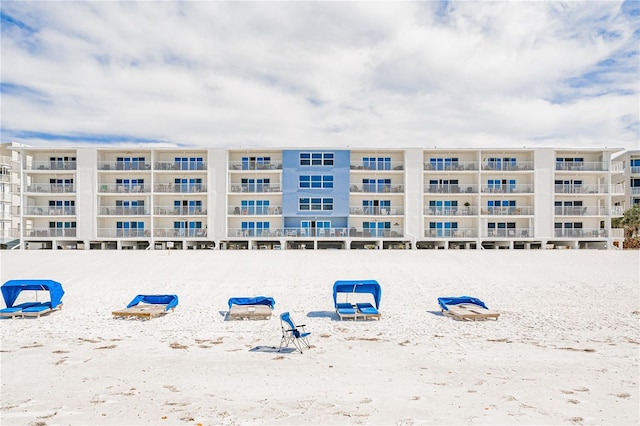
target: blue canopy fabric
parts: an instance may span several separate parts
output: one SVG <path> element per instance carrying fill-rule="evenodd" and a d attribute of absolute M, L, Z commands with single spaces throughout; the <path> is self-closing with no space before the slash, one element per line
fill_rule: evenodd
<path fill-rule="evenodd" d="M 439 304 L 443 310 L 448 310 L 447 305 L 455 305 L 465 303 L 469 303 L 473 304 L 478 305 L 486 309 L 488 309 L 484 302 L 480 299 L 468 296 L 461 296 L 459 297 L 442 297 L 437 299 Z"/>
<path fill-rule="evenodd" d="M 233 305 L 266 305 L 273 309 L 275 305 L 275 302 L 273 298 L 269 297 L 259 296 L 254 297 L 239 297 L 229 298 L 228 303 L 229 309 L 231 309 Z"/>
<path fill-rule="evenodd" d="M 334 283 L 333 290 L 333 296 L 334 304 L 337 308 L 337 295 L 340 293 L 365 293 L 372 294 L 375 302 L 376 309 L 379 309 L 382 291 L 379 283 L 375 280 L 339 280 Z"/>
<path fill-rule="evenodd" d="M 51 307 L 53 309 L 62 304 L 62 299 L 64 292 L 61 283 L 52 280 L 38 279 L 27 279 L 25 280 L 9 280 L 2 285 L 1 290 L 5 303 L 8 308 L 12 307 L 21 292 L 25 290 L 38 291 L 49 291 Z"/>
<path fill-rule="evenodd" d="M 137 295 L 127 306 L 127 308 L 138 305 L 140 303 L 157 304 L 168 305 L 165 307 L 165 311 L 175 308 L 178 304 L 178 295 Z"/>

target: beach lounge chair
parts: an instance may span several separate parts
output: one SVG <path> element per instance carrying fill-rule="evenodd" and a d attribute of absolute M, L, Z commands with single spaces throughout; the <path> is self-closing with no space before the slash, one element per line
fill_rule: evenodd
<path fill-rule="evenodd" d="M 356 306 L 358 310 L 360 316 L 361 316 L 365 319 L 375 319 L 380 320 L 381 316 L 380 312 L 370 303 L 357 303 Z"/>
<path fill-rule="evenodd" d="M 354 305 L 350 303 L 335 303 L 336 310 L 336 314 L 337 313 L 341 320 L 346 318 L 347 319 L 357 319 L 357 311 Z"/>
<path fill-rule="evenodd" d="M 24 280 L 9 280 L 2 285 L 1 291 L 7 307 L 0 311 L 0 317 L 7 317 L 11 318 L 22 317 L 39 317 L 61 309 L 64 292 L 60 283 L 52 280 L 40 279 L 28 279 Z M 37 295 L 41 292 L 45 292 L 49 295 L 49 300 L 45 302 L 31 301 L 22 303 L 14 306 L 14 304 L 23 291 L 34 291 L 37 299 Z"/>
<path fill-rule="evenodd" d="M 310 345 L 308 341 L 308 337 L 311 333 L 305 331 L 305 325 L 296 325 L 295 323 L 291 318 L 289 312 L 285 312 L 280 315 L 282 332 L 282 336 L 278 352 L 280 352 L 283 346 L 287 346 L 291 343 L 297 348 L 300 353 L 303 353 L 302 347 L 303 345 L 310 349 Z"/>
<path fill-rule="evenodd" d="M 267 320 L 271 318 L 273 309 L 275 305 L 274 299 L 270 297 L 258 296 L 250 298 L 242 297 L 231 298 L 228 300 L 229 310 L 228 315 L 229 319 L 237 320 L 241 319 L 252 320 Z"/>
<path fill-rule="evenodd" d="M 113 318 L 134 319 L 147 319 L 147 320 L 164 315 L 170 311 L 173 311 L 178 304 L 178 299 L 177 295 L 138 295 L 127 305 L 126 309 L 118 310 L 112 312 Z"/>
<path fill-rule="evenodd" d="M 458 320 L 470 321 L 474 321 L 492 319 L 497 320 L 500 314 L 499 313 L 488 309 L 484 302 L 481 300 L 473 297 L 465 296 L 459 297 L 448 297 L 438 298 L 438 302 L 441 307 L 443 314 Z"/>
<path fill-rule="evenodd" d="M 0 317 L 7 318 L 14 318 L 22 316 L 22 310 L 29 307 L 33 306 L 38 305 L 38 302 L 25 302 L 15 306 L 6 308 L 0 309 Z"/>
<path fill-rule="evenodd" d="M 381 319 L 381 314 L 379 310 L 382 290 L 380 284 L 375 280 L 339 280 L 334 283 L 333 290 L 333 298 L 336 311 L 341 320 L 347 318 L 351 318 L 355 320 L 359 318 L 368 319 Z M 375 305 L 365 302 L 366 298 L 373 299 Z M 357 298 L 358 302 L 349 302 L 349 298 Z M 347 300 L 344 302 L 338 302 L 338 299 Z"/>

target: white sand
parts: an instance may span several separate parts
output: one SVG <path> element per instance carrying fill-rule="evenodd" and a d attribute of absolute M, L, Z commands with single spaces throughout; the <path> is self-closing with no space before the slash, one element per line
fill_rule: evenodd
<path fill-rule="evenodd" d="M 1 251 L 1 281 L 22 278 L 48 278 L 62 282 L 65 292 L 63 310 L 39 319 L 1 320 L 1 425 L 106 424 L 115 425 L 278 424 L 639 424 L 640 266 L 638 251 L 450 251 L 153 251 L 139 252 Z M 333 311 L 332 284 L 337 279 L 377 279 L 382 286 L 382 321 L 338 321 Z M 111 310 L 122 308 L 138 293 L 176 293 L 181 301 L 175 312 L 151 321 L 112 320 Z M 460 322 L 440 315 L 436 299 L 440 296 L 474 295 L 502 314 L 498 321 Z M 266 295 L 276 299 L 275 315 L 270 321 L 224 321 L 228 297 Z M 312 348 L 304 353 L 275 353 L 281 334 L 278 314 L 287 310 L 311 332 Z"/>

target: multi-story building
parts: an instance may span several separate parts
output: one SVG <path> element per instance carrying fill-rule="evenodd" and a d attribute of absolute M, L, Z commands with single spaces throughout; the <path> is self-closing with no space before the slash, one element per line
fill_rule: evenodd
<path fill-rule="evenodd" d="M 623 239 L 621 230 L 611 228 L 611 219 L 622 215 L 625 186 L 625 163 L 611 157 L 621 150 L 529 148 L 511 149 L 233 149 L 127 148 L 117 147 L 49 148 L 17 146 L 9 149 L 19 162 L 16 175 L 21 183 L 14 191 L 22 208 L 14 211 L 12 230 L 19 232 L 21 248 L 134 249 L 249 249 L 474 248 L 609 248 Z"/>
<path fill-rule="evenodd" d="M 617 176 L 617 185 L 624 187 L 624 193 L 616 196 L 613 201 L 614 208 L 624 211 L 640 203 L 640 150 L 633 150 L 624 152 L 614 158 L 616 165 L 622 169 L 622 173 Z"/>
<path fill-rule="evenodd" d="M 0 146 L 0 248 L 12 248 L 19 244 L 20 240 L 19 228 L 20 208 L 20 200 L 19 196 L 20 184 L 20 175 L 19 152 L 9 149 L 12 147 L 18 147 L 19 145 L 15 143 L 2 143 Z"/>

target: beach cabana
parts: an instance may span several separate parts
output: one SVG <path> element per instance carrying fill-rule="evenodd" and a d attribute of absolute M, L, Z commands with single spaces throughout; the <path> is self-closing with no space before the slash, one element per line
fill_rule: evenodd
<path fill-rule="evenodd" d="M 228 300 L 229 311 L 228 312 L 230 319 L 249 319 L 256 320 L 261 319 L 266 320 L 271 318 L 272 312 L 275 305 L 274 299 L 270 297 L 260 296 L 253 297 L 233 297 Z"/>
<path fill-rule="evenodd" d="M 341 319 L 348 318 L 356 319 L 359 317 L 365 319 L 380 319 L 381 315 L 379 309 L 382 291 L 379 283 L 375 280 L 339 280 L 334 283 L 333 290 L 333 296 L 334 304 L 337 313 Z M 358 297 L 364 294 L 369 294 L 373 299 L 374 305 Z M 345 299 L 339 303 L 338 299 Z M 350 297 L 353 300 L 349 301 Z"/>
<path fill-rule="evenodd" d="M 470 320 L 474 321 L 479 320 L 493 319 L 497 320 L 500 314 L 497 312 L 490 310 L 483 301 L 477 298 L 468 296 L 462 296 L 458 297 L 442 297 L 437 299 L 443 314 L 459 320 Z"/>
<path fill-rule="evenodd" d="M 7 308 L 0 310 L 0 317 L 39 317 L 54 311 L 61 309 L 64 292 L 61 284 L 57 281 L 42 279 L 27 279 L 23 280 L 10 280 L 4 283 L 1 288 L 2 295 Z M 24 291 L 36 291 L 36 300 L 15 304 L 19 296 Z M 47 292 L 49 297 L 49 301 L 41 302 L 37 300 L 39 292 Z"/>
<path fill-rule="evenodd" d="M 163 315 L 175 309 L 178 304 L 178 295 L 143 295 L 138 295 L 129 303 L 125 309 L 115 311 L 111 312 L 114 318 L 124 318 L 149 319 Z"/>

